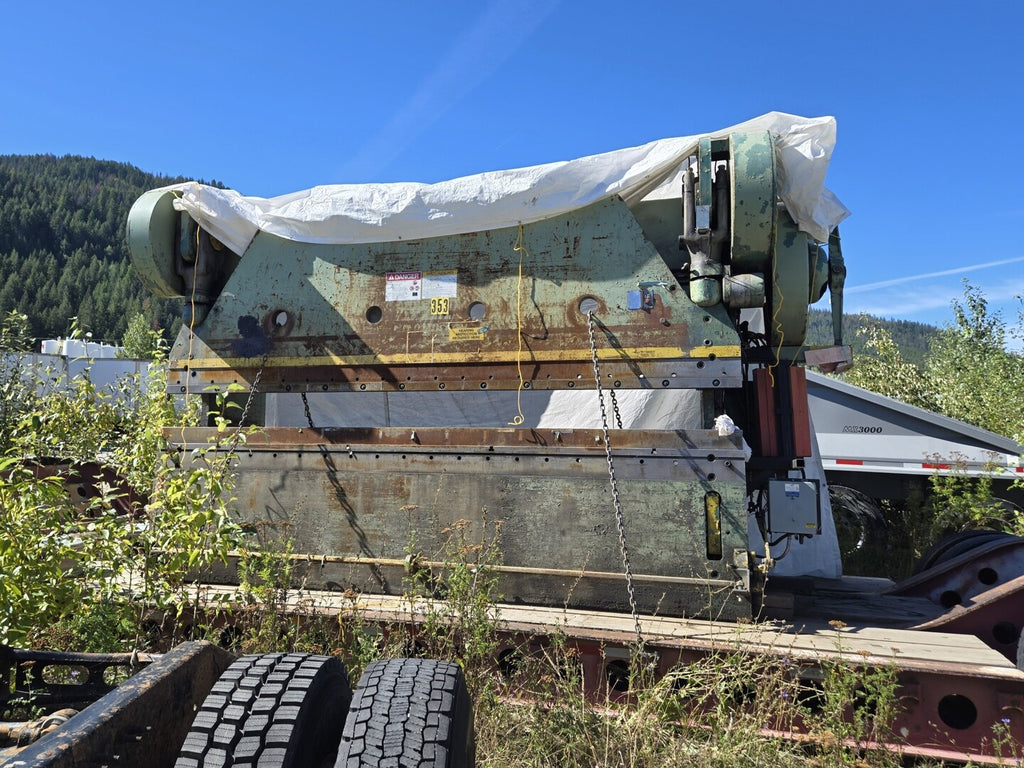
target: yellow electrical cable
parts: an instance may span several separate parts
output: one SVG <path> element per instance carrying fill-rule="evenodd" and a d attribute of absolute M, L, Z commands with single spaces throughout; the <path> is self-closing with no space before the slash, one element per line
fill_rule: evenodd
<path fill-rule="evenodd" d="M 777 262 L 773 264 L 773 290 L 778 290 L 778 295 L 780 300 L 773 313 L 772 322 L 779 335 L 779 341 L 776 351 L 775 362 L 769 366 L 768 370 L 771 383 L 774 387 L 774 381 L 773 370 L 780 364 L 781 358 L 781 350 L 784 345 L 785 336 L 782 325 L 777 318 L 785 299 L 777 280 Z M 797 348 L 796 352 L 793 356 L 794 362 L 807 343 L 807 336 L 805 332 L 803 340 Z"/>
<path fill-rule="evenodd" d="M 528 255 L 524 242 L 523 226 L 521 221 L 518 226 L 518 237 L 512 249 L 518 254 L 517 307 L 517 335 L 518 345 L 516 361 L 517 372 L 519 381 L 516 394 L 517 415 L 507 424 L 511 426 L 521 426 L 525 421 L 521 405 L 521 394 L 524 388 L 524 380 L 521 365 L 523 342 L 521 305 L 523 274 L 523 254 Z"/>
<path fill-rule="evenodd" d="M 769 365 L 767 370 L 769 376 L 770 384 L 774 389 L 775 383 L 773 371 L 779 365 L 781 358 L 781 350 L 783 346 L 785 335 L 782 325 L 777 318 L 785 299 L 778 282 L 778 261 L 777 258 L 773 260 L 773 291 L 778 292 L 779 302 L 775 307 L 772 316 L 772 323 L 779 336 L 779 341 L 776 351 L 775 362 Z"/>
<path fill-rule="evenodd" d="M 190 311 L 188 328 L 189 332 L 187 361 L 193 360 L 193 350 L 195 319 L 195 300 L 198 272 L 198 261 L 200 250 L 200 240 L 201 222 L 197 221 L 195 240 L 196 253 L 195 258 L 195 267 L 193 271 L 193 278 L 189 300 Z M 191 376 L 186 371 L 185 378 L 185 395 L 186 405 L 191 394 L 190 389 Z M 181 427 L 181 433 L 182 449 L 187 450 L 185 435 L 185 426 Z M 197 185 L 199 201 L 198 208 L 200 218 L 202 214 L 201 201 L 201 185 Z"/>

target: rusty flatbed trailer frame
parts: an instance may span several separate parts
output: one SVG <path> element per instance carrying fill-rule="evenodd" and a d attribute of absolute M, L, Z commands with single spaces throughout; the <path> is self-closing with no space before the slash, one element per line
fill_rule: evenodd
<path fill-rule="evenodd" d="M 995 765 L 1004 764 L 1007 756 L 994 751 L 993 726 L 1002 726 L 1013 743 L 1024 744 L 1024 672 L 972 635 L 853 625 L 817 620 L 747 624 L 643 615 L 639 617 L 646 652 L 657 657 L 657 677 L 681 665 L 716 654 L 765 655 L 790 661 L 795 673 L 813 685 L 816 669 L 841 661 L 869 668 L 890 667 L 898 670 L 898 697 L 900 708 L 887 741 L 859 746 L 892 750 L 907 756 Z M 602 702 L 635 650 L 636 635 L 632 617 L 621 613 L 497 603 L 492 614 L 502 640 L 494 661 L 497 666 L 505 655 L 542 650 L 554 632 L 562 636 L 580 660 L 586 693 Z M 289 613 L 334 616 L 383 625 L 416 625 L 430 615 L 445 616 L 445 602 L 389 595 L 349 594 L 319 590 L 289 590 L 274 607 Z M 195 602 L 227 605 L 240 596 L 235 586 L 204 584 L 193 587 Z M 766 728 L 767 735 L 801 740 L 809 737 L 798 731 L 779 732 Z"/>
<path fill-rule="evenodd" d="M 766 655 L 787 661 L 812 686 L 818 667 L 842 661 L 866 667 L 896 667 L 900 709 L 887 740 L 856 746 L 894 750 L 906 756 L 997 765 L 1006 762 L 993 740 L 992 724 L 1002 723 L 1011 740 L 1020 745 L 1024 718 L 1024 673 L 971 635 L 853 626 L 825 622 L 740 624 L 644 615 L 639 618 L 647 653 L 656 659 L 657 675 L 714 654 Z M 8 687 L 16 694 L 33 691 L 53 705 L 90 698 L 97 701 L 63 726 L 13 755 L 0 755 L 25 768 L 62 768 L 92 763 L 100 755 L 130 765 L 146 763 L 154 768 L 170 768 L 200 703 L 234 656 L 206 642 L 184 643 L 166 654 L 142 658 L 144 668 L 99 699 L 109 685 L 102 682 L 107 669 L 130 666 L 130 654 L 63 654 L 7 649 Z M 622 679 L 622 666 L 635 649 L 635 629 L 631 618 L 618 613 L 497 604 L 492 612 L 502 640 L 495 664 L 507 653 L 520 654 L 541 651 L 556 628 L 580 661 L 586 692 L 599 701 Z M 444 615 L 444 602 L 382 595 L 349 595 L 317 590 L 293 590 L 283 596 L 276 609 L 309 615 L 333 615 L 386 626 L 416 624 L 429 614 Z M 209 599 L 223 606 L 240 597 L 236 587 L 205 584 L 192 587 L 198 603 Z M 87 671 L 78 684 L 43 687 L 42 681 L 56 667 Z M 764 729 L 767 736 L 806 740 L 807 733 Z"/>

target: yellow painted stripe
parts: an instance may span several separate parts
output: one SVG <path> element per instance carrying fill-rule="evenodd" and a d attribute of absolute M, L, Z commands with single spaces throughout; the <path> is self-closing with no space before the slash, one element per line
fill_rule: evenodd
<path fill-rule="evenodd" d="M 266 367 L 308 367 L 322 365 L 344 367 L 386 365 L 501 363 L 515 363 L 519 358 L 523 363 L 591 360 L 590 349 L 568 349 L 524 354 L 521 358 L 513 351 L 477 352 L 440 352 L 346 356 L 334 355 L 271 357 L 267 360 Z M 678 347 L 635 347 L 616 349 L 603 348 L 598 350 L 598 358 L 604 361 L 627 360 L 661 360 L 693 357 L 705 358 L 714 353 L 718 357 L 739 357 L 739 346 L 719 346 L 715 347 L 698 347 L 687 352 Z M 250 368 L 259 365 L 259 358 L 214 358 L 193 359 L 188 367 L 202 370 Z"/>
<path fill-rule="evenodd" d="M 713 355 L 717 358 L 736 358 L 740 357 L 740 347 L 737 345 L 724 345 L 722 346 L 708 346 L 696 347 L 690 350 L 689 356 L 695 358 L 706 358 Z"/>

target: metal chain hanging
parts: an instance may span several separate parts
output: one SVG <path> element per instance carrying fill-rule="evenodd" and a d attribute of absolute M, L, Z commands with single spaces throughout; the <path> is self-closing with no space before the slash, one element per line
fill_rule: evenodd
<path fill-rule="evenodd" d="M 315 426 L 312 418 L 307 396 L 306 392 L 302 392 L 301 397 L 304 409 L 304 413 L 309 427 L 312 428 Z"/>
<path fill-rule="evenodd" d="M 611 449 L 608 419 L 604 399 L 594 326 L 594 312 L 588 312 L 588 330 L 596 388 L 601 415 L 604 444 L 609 473 L 609 478 L 624 572 L 626 581 L 629 603 L 636 636 L 638 654 L 643 652 L 644 644 L 636 601 L 633 577 L 626 540 L 624 518 L 618 492 Z M 621 420 L 616 402 L 612 393 L 615 416 L 621 429 Z"/>
<path fill-rule="evenodd" d="M 264 354 L 261 360 L 260 366 L 250 387 L 247 399 L 243 407 L 242 412 L 238 420 L 236 429 L 226 447 L 229 452 L 233 452 L 241 440 L 243 429 L 251 407 L 259 388 L 260 383 L 268 360 L 268 354 Z"/>
<path fill-rule="evenodd" d="M 623 426 L 622 420 L 617 401 L 617 397 L 614 389 L 609 389 L 609 395 L 612 405 L 613 414 L 615 418 L 617 428 L 621 430 Z"/>
<path fill-rule="evenodd" d="M 260 368 L 258 370 L 250 388 L 248 396 L 238 423 L 239 429 L 236 434 L 240 431 L 246 420 L 251 406 L 258 391 L 261 380 L 268 358 L 268 354 L 264 354 L 261 360 Z"/>

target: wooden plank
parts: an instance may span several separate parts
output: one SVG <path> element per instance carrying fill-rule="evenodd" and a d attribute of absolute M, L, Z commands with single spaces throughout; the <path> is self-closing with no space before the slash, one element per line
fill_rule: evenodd
<path fill-rule="evenodd" d="M 756 389 L 758 422 L 758 432 L 757 437 L 758 455 L 764 457 L 773 457 L 778 455 L 778 444 L 776 414 L 776 408 L 771 373 L 768 369 L 759 368 L 754 371 L 754 380 Z"/>
<path fill-rule="evenodd" d="M 790 392 L 794 446 L 794 454 L 799 457 L 810 457 L 812 453 L 811 435 L 805 371 L 802 367 L 793 366 L 789 369 L 790 379 Z"/>
<path fill-rule="evenodd" d="M 972 636 L 917 632 L 897 629 L 853 627 L 832 627 L 826 623 L 794 625 L 764 624 L 745 625 L 720 622 L 642 617 L 641 626 L 646 639 L 653 642 L 668 641 L 791 651 L 825 657 L 850 657 L 868 654 L 873 657 L 900 660 L 916 660 L 953 664 L 976 663 L 999 666 L 1010 666 L 1004 657 Z M 500 615 L 505 624 L 540 627 L 558 625 L 571 635 L 574 630 L 607 630 L 633 634 L 632 618 L 628 616 L 576 611 L 564 611 L 503 606 Z"/>
<path fill-rule="evenodd" d="M 1000 654 L 973 636 L 889 628 L 834 625 L 823 622 L 796 625 L 777 623 L 745 624 L 641 615 L 641 629 L 646 643 L 653 647 L 711 651 L 761 652 L 789 656 L 810 662 L 849 660 L 878 665 L 893 663 L 905 670 L 918 670 L 929 673 L 950 673 L 1006 679 L 1024 683 L 1024 675 Z M 557 630 L 572 639 L 604 642 L 615 645 L 629 645 L 636 639 L 631 615 L 556 608 L 497 604 L 494 608 L 495 621 L 504 631 L 542 636 Z M 357 594 L 293 589 L 283 599 L 284 610 L 304 613 L 357 614 L 370 621 L 419 622 L 429 613 L 446 611 L 443 601 L 383 595 Z M 236 586 L 203 585 L 194 589 L 200 598 L 232 601 L 241 597 Z"/>

